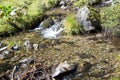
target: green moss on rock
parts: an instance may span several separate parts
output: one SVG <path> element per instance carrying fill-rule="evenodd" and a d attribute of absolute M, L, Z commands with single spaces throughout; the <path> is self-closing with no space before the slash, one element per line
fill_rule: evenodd
<path fill-rule="evenodd" d="M 82 30 L 82 28 L 79 24 L 75 18 L 75 14 L 71 14 L 67 16 L 65 20 L 63 26 L 64 24 L 65 32 L 70 35 L 75 34 L 79 34 L 80 30 Z"/>
<path fill-rule="evenodd" d="M 7 14 L 9 15 L 4 15 L 2 14 L 4 13 L 0 12 L 1 21 L 0 19 L 0 33 L 2 34 L 6 33 L 4 34 L 7 34 L 11 32 L 18 31 L 19 29 L 21 30 L 25 29 L 29 29 L 33 27 L 34 26 L 36 25 L 34 24 L 38 24 L 40 19 L 41 19 L 46 9 L 48 9 L 55 6 L 57 4 L 57 0 L 26 0 L 28 1 L 24 0 L 15 1 L 17 0 L 10 0 L 12 1 L 4 0 L 6 1 L 2 1 L 1 4 L 1 5 L 10 6 L 11 6 L 11 11 Z M 13 11 L 17 14 L 11 16 L 9 13 L 12 11 Z M 42 4 L 46 3 L 45 4 L 45 5 Z M 8 12 L 8 11 L 9 10 L 5 11 Z M 7 22 L 7 26 L 6 24 Z"/>

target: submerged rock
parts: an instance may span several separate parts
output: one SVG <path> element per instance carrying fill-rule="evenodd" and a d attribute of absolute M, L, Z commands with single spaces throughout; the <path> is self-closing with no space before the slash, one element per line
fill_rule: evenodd
<path fill-rule="evenodd" d="M 64 5 L 63 4 L 60 8 L 64 10 L 66 10 L 68 8 Z"/>
<path fill-rule="evenodd" d="M 53 24 L 54 26 L 54 22 L 52 18 L 47 18 L 49 19 L 46 19 L 40 23 L 42 24 L 39 25 L 39 27 L 48 28 L 52 26 Z"/>
<path fill-rule="evenodd" d="M 19 50 L 19 48 L 17 44 L 14 44 L 11 49 L 14 50 Z"/>
<path fill-rule="evenodd" d="M 39 47 L 40 49 L 47 48 L 46 44 L 39 44 Z"/>
<path fill-rule="evenodd" d="M 26 40 L 24 43 L 24 44 L 27 49 L 27 50 L 32 48 L 32 46 L 29 40 Z"/>
<path fill-rule="evenodd" d="M 10 66 L 9 64 L 5 62 L 6 63 L 0 63 L 0 72 L 7 70 Z M 0 79 L 0 80 L 4 80 L 5 79 Z M 0 74 L 0 76 L 1 76 L 1 75 Z"/>
<path fill-rule="evenodd" d="M 8 59 L 14 57 L 14 52 L 12 51 L 5 50 L 7 51 L 3 51 L 0 55 L 0 60 Z"/>
<path fill-rule="evenodd" d="M 65 75 L 63 74 L 67 75 L 64 73 L 74 70 L 76 67 L 76 65 L 71 64 L 73 65 L 67 63 L 66 60 L 64 63 L 60 63 L 56 68 L 54 74 L 53 72 L 52 77 L 56 78 L 60 76 L 58 75 L 63 75 L 61 74 Z M 69 74 L 71 74 L 70 72 Z"/>
<path fill-rule="evenodd" d="M 34 61 L 34 58 L 26 58 L 24 59 L 19 61 L 20 64 L 26 64 L 30 63 Z"/>
<path fill-rule="evenodd" d="M 39 44 L 33 44 L 33 48 L 36 52 L 37 50 L 38 52 Z"/>
<path fill-rule="evenodd" d="M 0 49 L 2 46 L 2 42 L 0 40 Z"/>
<path fill-rule="evenodd" d="M 11 61 L 14 62 L 19 60 L 21 58 L 18 56 L 13 56 L 15 57 L 11 58 Z"/>

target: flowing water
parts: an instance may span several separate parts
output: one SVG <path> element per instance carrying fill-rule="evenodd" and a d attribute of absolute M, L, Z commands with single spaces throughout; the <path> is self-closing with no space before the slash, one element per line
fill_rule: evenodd
<path fill-rule="evenodd" d="M 64 62 L 64 61 L 68 61 L 68 62 L 73 64 L 74 63 L 78 64 L 77 70 L 77 74 L 73 77 L 70 77 L 74 72 L 71 73 L 62 78 L 64 80 L 71 80 L 74 78 L 76 78 L 78 80 L 86 80 L 84 79 L 95 80 L 99 79 L 108 78 L 109 76 L 118 77 L 119 77 L 120 65 L 120 64 L 116 64 L 119 62 L 120 58 L 120 52 L 119 48 L 114 46 L 112 43 L 108 43 L 107 40 L 106 40 L 102 38 L 98 38 L 94 35 L 80 36 L 61 36 L 61 38 L 56 43 L 56 40 L 48 39 L 43 38 L 43 36 L 39 34 L 41 32 L 29 32 L 25 33 L 22 33 L 19 35 L 14 36 L 3 39 L 2 42 L 5 44 L 10 44 L 10 42 L 14 42 L 14 43 L 19 45 L 20 48 L 19 51 L 15 51 L 14 56 L 18 56 L 20 59 L 15 60 L 17 61 L 11 61 L 11 59 L 8 59 L 1 61 L 1 64 L 17 65 L 19 62 L 21 60 L 30 57 L 28 58 L 34 57 L 34 52 L 31 48 L 27 51 L 23 45 L 25 40 L 31 40 L 29 41 L 33 44 L 39 44 L 39 48 L 40 47 L 35 53 L 37 62 L 43 63 L 48 66 L 52 66 L 57 65 Z M 103 68 L 103 72 L 102 70 Z"/>
<path fill-rule="evenodd" d="M 4 37 L 1 41 L 5 44 L 3 46 L 9 45 L 8 51 L 9 50 L 11 50 L 11 47 L 15 44 L 17 44 L 19 48 L 18 50 L 14 51 L 14 56 L 10 57 L 12 58 L 7 58 L 3 60 L 0 60 L 0 72 L 1 74 L 5 74 L 9 72 L 12 72 L 14 66 L 18 65 L 19 67 L 21 61 L 24 62 L 28 60 L 30 60 L 29 62 L 31 62 L 31 60 L 29 59 L 35 59 L 35 63 L 31 64 L 26 63 L 28 67 L 24 70 L 19 73 L 26 72 L 34 68 L 30 68 L 35 66 L 33 65 L 36 63 L 41 63 L 47 66 L 51 67 L 51 73 L 52 75 L 56 68 L 57 69 L 59 70 L 59 69 L 55 67 L 62 63 L 67 61 L 69 64 L 73 64 L 74 68 L 70 69 L 64 68 L 66 69 L 62 69 L 62 71 L 66 70 L 66 72 L 61 75 L 56 77 L 56 80 L 101 80 L 120 79 L 120 48 L 119 41 L 120 39 L 114 40 L 114 42 L 111 41 L 109 43 L 102 35 L 102 33 L 85 35 L 69 36 L 65 35 L 61 35 L 61 33 L 64 29 L 61 26 L 63 22 L 64 21 L 61 21 L 54 24 L 54 25 L 48 28 L 45 28 L 41 25 L 44 23 L 40 23 L 40 25 L 36 28 L 27 32 L 24 33 L 22 32 L 16 35 L 5 38 Z M 28 48 L 24 45 L 25 41 L 27 41 L 31 44 L 29 46 L 38 44 L 39 46 L 39 48 L 35 47 L 35 50 L 33 46 Z M 91 25 L 89 22 L 84 22 L 84 20 L 81 22 L 87 26 L 86 24 Z M 114 43 L 117 43 L 117 46 L 112 43 L 116 42 Z M 68 63 L 67 66 L 69 67 Z M 57 74 L 59 73 L 57 72 L 56 72 Z M 1 80 L 1 75 L 0 78 Z"/>

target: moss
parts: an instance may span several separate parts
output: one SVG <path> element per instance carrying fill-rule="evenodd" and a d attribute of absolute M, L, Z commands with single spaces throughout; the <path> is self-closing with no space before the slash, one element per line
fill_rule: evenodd
<path fill-rule="evenodd" d="M 45 7 L 49 8 L 53 7 L 57 4 L 58 0 L 43 0 L 42 3 L 42 5 L 47 6 Z"/>
<path fill-rule="evenodd" d="M 73 14 L 71 14 L 67 16 L 65 20 L 63 26 L 64 24 L 65 32 L 70 35 L 75 34 L 79 34 L 80 30 L 82 33 L 82 25 L 81 27 L 75 18 L 75 15 Z"/>
<path fill-rule="evenodd" d="M 88 20 L 90 20 L 92 24 L 95 28 L 96 30 L 101 31 L 102 30 L 101 23 L 101 17 L 97 10 L 95 8 L 89 7 L 90 11 L 90 17 L 89 15 Z"/>
<path fill-rule="evenodd" d="M 0 33 L 5 33 L 6 32 L 10 33 L 15 30 L 15 28 L 7 24 L 5 25 L 0 25 Z"/>
<path fill-rule="evenodd" d="M 49 18 L 44 20 L 42 25 L 44 28 L 48 28 L 54 24 L 52 17 Z"/>
<path fill-rule="evenodd" d="M 10 0 L 12 1 L 4 0 L 6 1 L 2 1 L 1 4 L 1 5 L 10 6 L 11 6 L 12 10 L 16 9 L 15 10 L 17 11 L 15 11 L 17 14 L 17 16 L 10 16 L 9 12 L 7 16 L 6 15 L 2 16 L 4 15 L 1 16 L 0 14 L 1 18 L 0 23 L 1 26 L 0 29 L 0 33 L 2 34 L 6 33 L 5 34 L 16 31 L 25 29 L 29 29 L 34 26 L 36 25 L 34 24 L 38 24 L 38 22 L 42 17 L 45 11 L 45 9 L 47 9 L 53 7 L 57 4 L 57 0 L 26 0 L 28 1 L 24 0 L 15 1 L 17 0 Z M 43 5 L 44 1 L 46 2 L 44 7 Z M 5 24 L 2 23 L 7 23 L 7 25 Z"/>
<path fill-rule="evenodd" d="M 113 77 L 109 79 L 112 80 L 120 80 L 120 77 L 116 78 L 118 77 Z"/>

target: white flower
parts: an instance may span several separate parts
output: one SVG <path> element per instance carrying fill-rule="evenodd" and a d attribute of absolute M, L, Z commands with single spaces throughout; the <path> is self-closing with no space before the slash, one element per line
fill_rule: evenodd
<path fill-rule="evenodd" d="M 15 16 L 16 14 L 14 10 L 10 12 L 11 17 L 12 16 Z"/>

